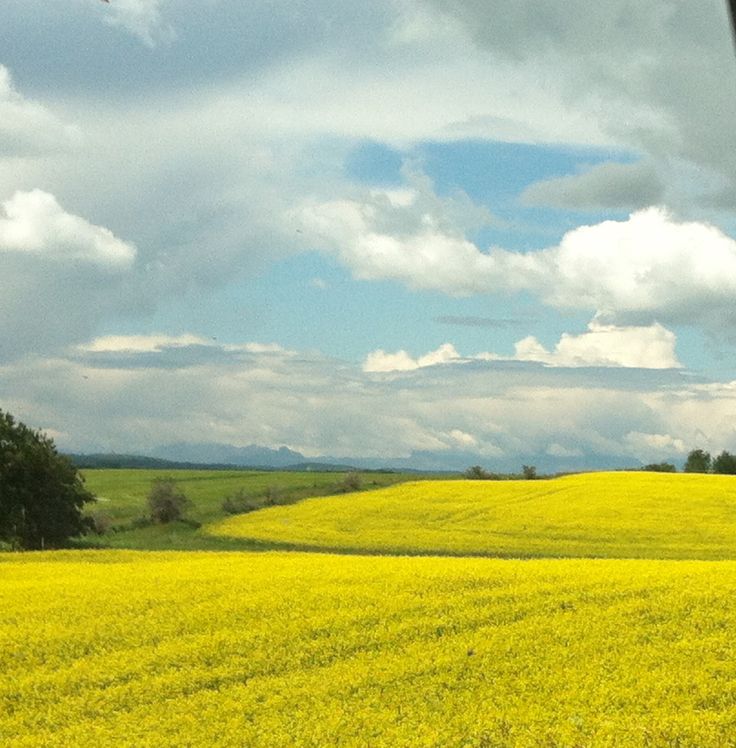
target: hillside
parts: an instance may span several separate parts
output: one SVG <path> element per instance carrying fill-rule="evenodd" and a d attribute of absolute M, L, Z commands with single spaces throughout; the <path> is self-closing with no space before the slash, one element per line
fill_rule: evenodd
<path fill-rule="evenodd" d="M 207 529 L 213 535 L 282 544 L 286 547 L 375 552 L 530 557 L 568 557 L 736 559 L 736 479 L 730 476 L 642 473 L 599 473 L 569 476 L 546 481 L 452 481 L 414 482 L 356 495 L 310 499 L 291 506 L 270 508 L 249 515 L 232 517 Z"/>

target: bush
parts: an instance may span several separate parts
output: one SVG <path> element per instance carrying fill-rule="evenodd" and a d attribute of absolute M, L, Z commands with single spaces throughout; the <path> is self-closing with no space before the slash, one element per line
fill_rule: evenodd
<path fill-rule="evenodd" d="M 158 478 L 153 481 L 148 497 L 148 504 L 152 521 L 161 524 L 165 524 L 182 519 L 186 508 L 190 503 L 184 494 L 178 490 L 176 483 L 172 478 Z"/>
<path fill-rule="evenodd" d="M 256 497 L 249 494 L 243 489 L 240 489 L 233 494 L 225 498 L 222 504 L 223 511 L 228 514 L 241 514 L 256 510 L 262 506 L 262 502 Z"/>
<path fill-rule="evenodd" d="M 361 489 L 362 485 L 362 479 L 359 473 L 352 471 L 347 473 L 341 483 L 341 488 L 344 492 L 357 491 Z"/>
<path fill-rule="evenodd" d="M 493 478 L 493 474 L 487 471 L 479 465 L 469 467 L 465 472 L 463 476 L 467 479 L 472 480 L 488 480 Z"/>

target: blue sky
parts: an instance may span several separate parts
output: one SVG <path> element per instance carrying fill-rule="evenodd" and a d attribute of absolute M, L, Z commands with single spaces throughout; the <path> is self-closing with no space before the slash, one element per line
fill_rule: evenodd
<path fill-rule="evenodd" d="M 430 454 L 439 468 L 468 458 L 504 470 L 526 461 L 561 469 L 682 459 L 690 448 L 736 449 L 733 303 L 736 292 L 736 159 L 732 131 L 736 115 L 736 67 L 724 3 L 677 4 L 656 0 L 641 7 L 619 0 L 597 8 L 581 1 L 506 2 L 382 0 L 360 7 L 331 0 L 234 4 L 218 0 L 7 1 L 0 10 L 0 406 L 53 435 L 66 449 L 144 451 L 177 441 L 288 446 L 305 454 L 386 458 Z"/>

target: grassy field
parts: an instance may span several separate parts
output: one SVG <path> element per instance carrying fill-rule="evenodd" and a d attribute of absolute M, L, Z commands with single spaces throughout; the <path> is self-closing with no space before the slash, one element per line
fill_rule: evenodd
<path fill-rule="evenodd" d="M 248 496 L 254 506 L 265 506 L 268 501 L 288 504 L 306 497 L 342 491 L 346 473 L 331 472 L 180 470 L 116 469 L 82 470 L 87 487 L 99 500 L 88 509 L 92 515 L 102 516 L 112 530 L 100 537 L 88 537 L 86 544 L 108 547 L 147 549 L 216 549 L 249 547 L 249 543 L 236 539 L 217 538 L 200 531 L 197 526 L 218 521 L 227 516 L 222 507 L 224 499 L 241 491 Z M 154 479 L 172 477 L 191 502 L 185 515 L 190 522 L 168 525 L 146 525 L 140 521 L 148 516 L 147 497 Z M 385 473 L 357 473 L 362 488 L 372 489 L 415 478 L 415 474 Z"/>
<path fill-rule="evenodd" d="M 545 560 L 515 561 L 494 559 L 345 557 L 316 554 L 91 552 L 6 555 L 0 562 L 2 601 L 0 608 L 0 743 L 11 748 L 46 746 L 386 746 L 699 746 L 732 746 L 736 735 L 736 562 Z"/>
<path fill-rule="evenodd" d="M 211 534 L 300 548 L 389 553 L 480 555 L 512 557 L 562 557 L 736 559 L 736 479 L 732 476 L 659 474 L 642 472 L 585 474 L 543 481 L 468 481 L 408 483 L 358 495 L 307 500 L 291 506 L 270 508 L 253 514 L 231 517 L 207 529 Z"/>
<path fill-rule="evenodd" d="M 736 748 L 736 478 L 615 472 L 526 482 L 426 482 L 303 501 L 222 520 L 221 498 L 247 480 L 266 489 L 277 474 L 175 474 L 195 504 L 191 514 L 204 524 L 178 546 L 256 548 L 259 543 L 343 548 L 353 553 L 88 550 L 0 555 L 0 745 L 11 747 L 64 746 L 314 747 L 637 748 Z M 149 470 L 88 474 L 88 481 L 122 523 L 140 515 L 153 476 Z M 182 530 L 154 527 L 115 533 L 133 547 L 156 546 Z M 326 490 L 340 477 L 329 473 L 316 488 Z M 307 491 L 303 476 L 282 490 Z M 514 555 L 518 558 L 471 558 L 462 554 Z M 415 558 L 390 554 L 442 554 Z"/>

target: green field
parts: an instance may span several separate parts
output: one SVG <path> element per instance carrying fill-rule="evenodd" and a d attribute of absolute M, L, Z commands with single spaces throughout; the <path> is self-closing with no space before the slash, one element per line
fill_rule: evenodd
<path fill-rule="evenodd" d="M 268 508 L 254 514 L 232 517 L 207 529 L 215 535 L 301 548 L 363 552 L 502 556 L 507 557 L 562 557 L 736 559 L 736 480 L 733 476 L 660 474 L 640 472 L 583 474 L 542 481 L 445 481 L 408 483 L 357 495 L 307 500 L 291 506 Z"/>
<path fill-rule="evenodd" d="M 228 552 L 88 550 L 0 554 L 0 744 L 12 748 L 44 746 L 343 747 L 589 748 L 722 748 L 736 745 L 736 479 L 717 476 L 617 473 L 582 475 L 546 481 L 431 481 L 301 501 L 222 519 L 221 494 L 239 487 L 227 481 L 267 481 L 276 475 L 189 474 L 176 476 L 194 502 L 191 515 L 202 522 L 179 546 L 217 548 L 218 541 L 242 550 Z M 89 473 L 88 484 L 100 491 L 113 515 L 125 523 L 142 511 L 152 473 L 135 471 L 137 482 L 126 485 L 125 473 Z M 149 529 L 172 535 L 183 529 L 140 528 L 115 533 L 132 547 L 144 547 Z M 252 549 L 278 547 L 342 547 L 353 555 Z M 309 488 L 294 477 L 292 500 Z M 470 558 L 481 554 L 516 558 Z"/>
<path fill-rule="evenodd" d="M 82 471 L 88 488 L 98 499 L 88 510 L 90 514 L 103 517 L 112 530 L 99 537 L 90 536 L 85 543 L 107 547 L 150 549 L 214 549 L 247 547 L 248 543 L 238 540 L 218 539 L 202 531 L 196 526 L 216 522 L 227 516 L 221 505 L 226 498 L 242 491 L 252 498 L 255 505 L 264 506 L 269 499 L 286 504 L 311 496 L 339 492 L 347 474 L 338 472 L 255 471 L 116 469 L 89 469 Z M 178 522 L 171 525 L 147 525 L 142 522 L 148 516 L 147 497 L 154 479 L 172 477 L 191 503 L 186 513 L 187 522 Z M 368 472 L 358 474 L 362 488 L 371 489 L 415 478 L 415 474 Z"/>

